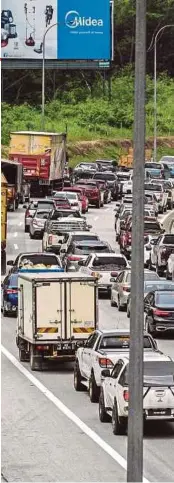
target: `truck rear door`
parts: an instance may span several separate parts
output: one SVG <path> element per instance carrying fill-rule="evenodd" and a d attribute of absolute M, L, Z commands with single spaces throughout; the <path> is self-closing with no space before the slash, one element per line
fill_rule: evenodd
<path fill-rule="evenodd" d="M 67 292 L 67 328 L 66 326 L 67 334 L 67 338 L 74 336 L 75 339 L 84 339 L 88 338 L 89 334 L 95 330 L 95 323 L 97 310 L 96 303 L 96 288 L 93 281 L 72 281 L 67 282 L 66 288 Z"/>
<path fill-rule="evenodd" d="M 53 340 L 59 337 L 63 338 L 65 337 L 64 330 L 64 308 L 63 304 L 64 298 L 64 285 L 62 282 L 52 281 L 53 282 L 36 283 L 36 318 L 35 316 L 36 324 L 36 328 L 37 338 L 44 340 Z"/>

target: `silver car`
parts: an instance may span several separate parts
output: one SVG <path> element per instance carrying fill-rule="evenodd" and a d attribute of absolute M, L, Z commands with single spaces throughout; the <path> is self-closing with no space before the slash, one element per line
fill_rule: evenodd
<path fill-rule="evenodd" d="M 120 272 L 120 274 L 115 278 L 111 278 L 112 285 L 111 292 L 111 306 L 117 306 L 119 311 L 126 309 L 129 295 L 130 295 L 131 289 L 131 269 L 127 269 Z M 152 272 L 149 270 L 144 270 L 144 280 L 147 281 L 156 280 L 160 280 L 159 276 L 154 272 Z"/>
<path fill-rule="evenodd" d="M 53 209 L 55 207 L 55 203 L 53 200 L 45 199 L 44 200 L 32 201 L 27 205 L 25 205 L 24 203 L 23 208 L 26 208 L 25 215 L 25 219 L 24 223 L 25 227 L 25 232 L 29 232 L 31 221 L 37 209 L 45 211 Z"/>
<path fill-rule="evenodd" d="M 29 233 L 31 239 L 37 238 L 42 239 L 45 225 L 45 223 L 49 215 L 50 211 L 51 210 L 36 210 L 30 224 Z"/>

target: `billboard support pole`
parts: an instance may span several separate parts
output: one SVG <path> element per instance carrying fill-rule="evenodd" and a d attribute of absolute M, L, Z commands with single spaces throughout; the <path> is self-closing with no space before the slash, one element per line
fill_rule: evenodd
<path fill-rule="evenodd" d="M 132 240 L 131 273 L 131 307 L 130 330 L 130 346 L 129 369 L 129 402 L 128 425 L 127 475 L 127 482 L 143 482 L 143 341 L 144 319 L 144 173 L 145 151 L 145 88 L 146 66 L 146 0 L 136 0 L 136 30 L 135 53 L 135 84 L 134 107 L 134 152 L 133 175 L 133 201 L 132 224 Z"/>
<path fill-rule="evenodd" d="M 44 34 L 42 42 L 43 46 L 43 50 L 42 67 L 42 110 L 41 121 L 42 131 L 44 131 L 45 127 L 45 46 L 46 36 L 49 31 L 50 30 L 54 27 L 58 25 L 59 23 L 57 22 L 52 25 L 48 27 Z"/>

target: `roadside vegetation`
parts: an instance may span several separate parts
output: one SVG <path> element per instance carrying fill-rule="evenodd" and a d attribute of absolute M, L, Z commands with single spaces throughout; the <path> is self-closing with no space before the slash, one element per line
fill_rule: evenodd
<path fill-rule="evenodd" d="M 107 92 L 105 96 L 102 91 L 102 83 L 99 81 L 94 84 L 92 94 L 81 89 L 75 89 L 65 93 L 66 94 L 60 98 L 47 103 L 45 111 L 45 130 L 51 132 L 61 132 L 67 130 L 68 136 L 69 152 L 72 165 L 79 160 L 86 158 L 91 160 L 97 157 L 114 158 L 125 152 L 130 145 L 133 137 L 133 121 L 134 111 L 133 107 L 134 87 L 134 79 L 131 70 L 127 68 L 112 80 L 112 98 L 108 101 Z M 174 80 L 166 75 L 161 75 L 158 80 L 158 136 L 165 137 L 164 144 L 163 140 L 159 141 L 159 155 L 167 148 L 167 152 L 174 152 L 174 126 L 173 122 L 174 114 Z M 39 131 L 41 128 L 41 107 L 35 107 L 28 104 L 14 105 L 10 105 L 6 103 L 2 103 L 2 144 L 8 147 L 9 141 L 10 131 L 19 130 L 34 130 Z M 153 135 L 153 80 L 147 75 L 146 124 L 146 133 L 147 139 Z M 149 139 L 148 148 L 152 146 L 152 140 Z"/>

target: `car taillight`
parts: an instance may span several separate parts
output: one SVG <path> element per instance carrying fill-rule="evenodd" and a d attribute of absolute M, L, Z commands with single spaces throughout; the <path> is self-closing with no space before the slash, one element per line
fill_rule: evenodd
<path fill-rule="evenodd" d="M 129 391 L 128 390 L 124 390 L 123 395 L 124 400 L 127 402 L 129 402 Z"/>
<path fill-rule="evenodd" d="M 48 240 L 48 244 L 50 244 L 51 246 L 53 238 L 52 235 L 49 235 Z"/>
<path fill-rule="evenodd" d="M 128 292 L 130 292 L 130 287 L 124 286 L 123 287 L 123 291 Z"/>
<path fill-rule="evenodd" d="M 71 255 L 67 257 L 69 261 L 79 261 L 81 258 L 82 257 L 74 256 Z"/>
<path fill-rule="evenodd" d="M 6 292 L 8 294 L 17 294 L 18 292 L 18 290 L 16 289 L 7 289 Z"/>
<path fill-rule="evenodd" d="M 170 312 L 161 310 L 156 308 L 154 308 L 153 311 L 154 315 L 161 316 L 169 316 L 170 314 Z"/>
<path fill-rule="evenodd" d="M 99 358 L 98 361 L 99 359 L 99 363 L 100 367 L 105 368 L 112 368 L 114 364 L 112 362 L 110 359 L 106 358 L 102 357 L 104 358 Z"/>
<path fill-rule="evenodd" d="M 40 351 L 49 350 L 50 346 L 48 345 L 39 345 L 35 347 L 37 348 L 36 349 Z"/>

